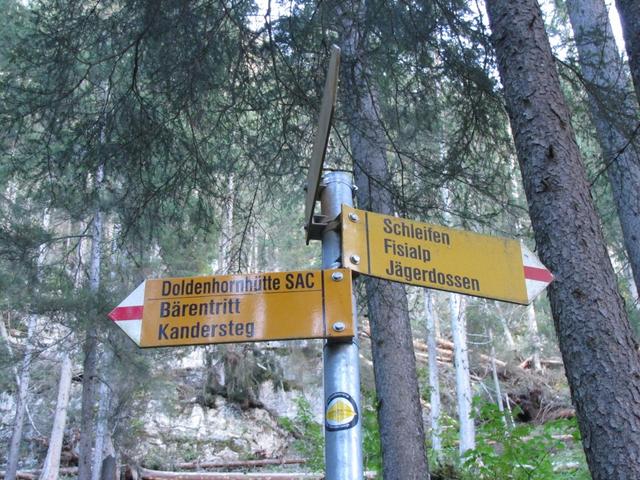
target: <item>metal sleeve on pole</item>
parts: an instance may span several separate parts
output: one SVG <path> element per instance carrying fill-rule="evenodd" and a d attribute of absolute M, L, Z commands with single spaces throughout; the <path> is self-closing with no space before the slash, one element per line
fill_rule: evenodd
<path fill-rule="evenodd" d="M 326 341 L 324 348 L 324 390 L 325 412 L 325 477 L 329 480 L 361 480 L 363 475 L 362 439 L 359 366 L 359 348 L 357 340 L 357 323 L 356 304 L 354 298 L 353 305 L 354 338 L 351 342 Z M 330 221 L 340 216 L 342 203 L 353 207 L 353 184 L 351 174 L 344 172 L 328 172 L 323 176 L 322 183 L 324 187 L 321 197 L 322 215 Z M 341 230 L 325 230 L 322 236 L 322 265 L 324 269 L 341 267 Z M 326 319 L 330 322 L 339 322 L 341 319 Z"/>

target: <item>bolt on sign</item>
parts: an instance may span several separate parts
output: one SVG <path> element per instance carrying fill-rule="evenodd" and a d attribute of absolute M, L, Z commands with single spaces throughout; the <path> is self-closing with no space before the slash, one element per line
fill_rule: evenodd
<path fill-rule="evenodd" d="M 108 315 L 139 347 L 152 347 L 299 339 L 352 337 L 354 333 L 352 319 L 352 292 L 351 271 L 347 269 L 262 273 L 257 274 L 150 279 L 142 283 L 117 307 Z"/>
<path fill-rule="evenodd" d="M 491 236 L 359 210 L 343 205 L 341 217 L 342 225 L 342 252 L 345 265 L 360 273 L 403 283 L 527 305 L 552 282 L 553 276 L 527 247 L 517 240 Z"/>

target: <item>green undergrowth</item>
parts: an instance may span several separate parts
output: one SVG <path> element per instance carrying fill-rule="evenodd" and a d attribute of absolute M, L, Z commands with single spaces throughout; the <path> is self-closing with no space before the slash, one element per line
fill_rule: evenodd
<path fill-rule="evenodd" d="M 514 423 L 506 418 L 494 403 L 475 401 L 476 447 L 466 452 L 462 459 L 458 454 L 458 424 L 452 417 L 443 417 L 443 450 L 439 462 L 431 449 L 429 452 L 432 480 L 587 480 L 591 478 L 588 472 L 575 419 L 550 421 L 542 425 L 527 423 Z M 308 401 L 302 396 L 296 400 L 298 410 L 294 419 L 280 418 L 280 425 L 294 436 L 293 448 L 307 461 L 308 470 L 320 473 L 324 468 L 324 452 L 323 425 L 316 421 Z M 375 396 L 371 393 L 363 393 L 361 418 L 362 426 L 364 467 L 366 471 L 378 472 L 380 479 L 382 470 L 379 433 L 375 405 Z"/>
<path fill-rule="evenodd" d="M 458 455 L 457 425 L 450 419 L 444 420 L 443 451 L 440 463 L 432 466 L 432 477 L 437 479 L 484 480 L 587 480 L 591 478 L 589 474 L 581 447 L 579 433 L 575 419 L 550 421 L 542 425 L 527 423 L 515 424 L 501 412 L 495 404 L 477 401 L 475 405 L 476 445 L 474 449 L 467 451 L 461 460 Z"/>
<path fill-rule="evenodd" d="M 310 403 L 303 397 L 298 397 L 295 401 L 297 408 L 296 416 L 292 419 L 285 417 L 281 417 L 278 421 L 281 427 L 290 433 L 295 439 L 292 444 L 294 448 L 307 462 L 306 466 L 312 471 L 320 471 L 324 470 L 323 437 L 322 425 L 315 420 Z"/>
<path fill-rule="evenodd" d="M 324 450 L 323 425 L 316 421 L 308 401 L 303 397 L 296 398 L 297 414 L 293 419 L 283 417 L 279 419 L 279 425 L 294 436 L 293 446 L 296 451 L 308 461 L 306 465 L 311 471 L 318 472 L 324 471 Z M 362 428 L 364 469 L 368 471 L 381 472 L 381 461 L 379 433 L 373 394 L 366 391 L 362 396 L 361 416 Z"/>

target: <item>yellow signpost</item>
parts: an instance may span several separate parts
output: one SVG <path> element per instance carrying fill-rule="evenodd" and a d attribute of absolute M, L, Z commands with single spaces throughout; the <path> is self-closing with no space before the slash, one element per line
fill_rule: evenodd
<path fill-rule="evenodd" d="M 554 278 L 526 247 L 516 240 L 479 234 L 355 209 L 343 205 L 341 217 L 342 223 L 343 259 L 352 269 L 361 273 L 403 283 L 522 304 L 529 304 L 537 294 Z"/>
<path fill-rule="evenodd" d="M 154 279 L 145 281 L 108 315 L 141 347 L 153 347 L 297 339 L 347 337 L 353 337 L 352 291 L 351 272 L 346 269 L 263 273 L 258 274 Z"/>

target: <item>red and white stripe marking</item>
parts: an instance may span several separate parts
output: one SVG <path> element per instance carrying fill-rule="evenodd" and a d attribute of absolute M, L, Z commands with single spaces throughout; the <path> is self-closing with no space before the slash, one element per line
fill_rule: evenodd
<path fill-rule="evenodd" d="M 141 284 L 122 302 L 113 310 L 107 315 L 112 319 L 139 347 L 140 343 L 144 303 L 145 281 Z"/>
<path fill-rule="evenodd" d="M 540 261 L 525 245 L 521 243 L 521 247 L 525 279 L 528 301 L 530 304 L 549 284 L 554 278 L 552 274 Z"/>

